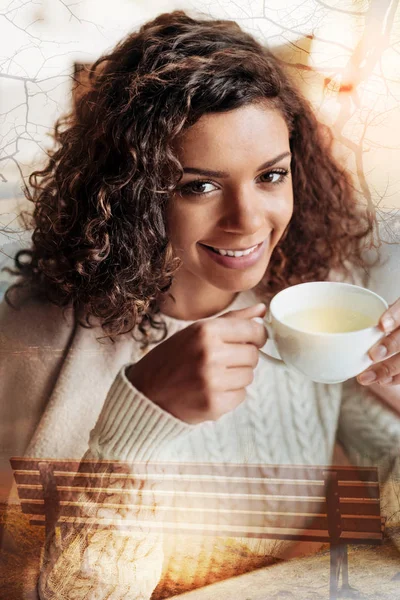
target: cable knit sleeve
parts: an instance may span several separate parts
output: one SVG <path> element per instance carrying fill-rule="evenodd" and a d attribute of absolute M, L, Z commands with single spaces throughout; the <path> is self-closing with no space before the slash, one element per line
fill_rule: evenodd
<path fill-rule="evenodd" d="M 398 458 L 400 454 L 400 416 L 395 414 L 392 410 L 383 405 L 377 397 L 367 386 L 363 386 L 357 382 L 356 378 L 352 378 L 343 383 L 341 408 L 339 422 L 338 437 L 346 448 L 361 460 L 361 456 L 370 461 L 378 461 L 388 458 Z"/>
<path fill-rule="evenodd" d="M 112 384 L 103 408 L 95 427 L 91 432 L 90 441 L 90 450 L 100 458 L 118 460 L 156 460 L 159 455 L 165 458 L 174 442 L 197 426 L 183 422 L 164 410 L 154 403 L 132 385 L 126 376 L 126 369 L 131 365 L 125 365 L 120 371 Z"/>
<path fill-rule="evenodd" d="M 50 540 L 44 559 L 39 581 L 39 593 L 41 600 L 149 600 L 161 577 L 163 560 L 162 533 L 154 530 L 148 522 L 156 519 L 157 484 L 144 481 L 140 489 L 133 489 L 131 480 L 121 478 L 119 482 L 114 482 L 105 502 L 101 506 L 94 504 L 92 495 L 82 492 L 80 499 L 83 513 L 88 519 L 105 518 L 114 520 L 113 530 L 105 526 L 94 528 L 87 522 L 84 529 L 70 528 L 63 538 L 62 549 L 57 542 L 56 535 Z M 167 459 L 175 443 L 196 426 L 184 423 L 161 409 L 130 384 L 125 375 L 126 364 L 118 374 L 109 391 L 102 411 L 95 427 L 91 432 L 89 448 L 83 459 L 132 461 L 133 471 L 135 459 L 141 461 Z M 141 521 L 140 527 L 129 532 L 124 528 L 129 520 L 131 523 Z M 124 507 L 118 506 L 122 492 L 124 496 Z"/>
<path fill-rule="evenodd" d="M 378 395 L 373 392 L 369 386 L 362 386 L 354 377 L 343 383 L 341 409 L 338 434 L 339 439 L 347 451 L 349 458 L 357 464 L 375 464 L 382 466 L 380 473 L 384 480 L 395 467 L 399 468 L 400 444 L 400 415 L 396 413 L 387 406 Z M 343 281 L 364 287 L 368 289 L 371 287 L 370 276 L 370 271 L 355 267 L 350 261 L 344 261 L 348 271 L 344 276 L 342 272 L 332 273 L 331 280 L 336 281 Z M 399 389 L 395 392 L 391 392 L 391 396 L 396 395 L 400 398 L 400 386 L 395 386 Z"/>
<path fill-rule="evenodd" d="M 377 396 L 367 387 L 360 385 L 354 377 L 343 384 L 343 392 L 338 431 L 338 439 L 342 444 L 352 464 L 363 466 L 377 466 L 381 492 L 381 513 L 392 525 L 399 525 L 400 474 L 400 416 L 380 402 Z M 399 545 L 393 538 L 393 544 Z"/>
<path fill-rule="evenodd" d="M 348 456 L 352 463 L 361 466 L 378 466 L 380 483 L 384 486 L 390 482 L 397 488 L 400 483 L 400 417 L 389 408 L 382 404 L 378 397 L 367 387 L 359 384 L 355 377 L 344 382 L 338 429 L 338 439 L 342 444 Z M 389 517 L 398 507 L 388 507 L 385 511 Z"/>

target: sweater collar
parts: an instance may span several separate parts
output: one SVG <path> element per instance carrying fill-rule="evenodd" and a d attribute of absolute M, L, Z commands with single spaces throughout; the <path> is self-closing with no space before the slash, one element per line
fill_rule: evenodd
<path fill-rule="evenodd" d="M 251 306 L 261 301 L 257 296 L 253 290 L 246 290 L 238 293 L 232 302 L 224 309 L 210 316 L 197 320 L 200 321 L 206 321 L 220 316 L 232 310 L 237 310 Z M 161 312 L 160 315 L 167 325 L 167 326 L 171 326 L 175 329 L 183 328 L 197 321 L 195 320 L 185 320 L 172 317 Z"/>

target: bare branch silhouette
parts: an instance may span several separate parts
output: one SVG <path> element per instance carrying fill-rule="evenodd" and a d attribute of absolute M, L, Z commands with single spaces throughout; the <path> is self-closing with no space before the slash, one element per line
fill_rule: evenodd
<path fill-rule="evenodd" d="M 332 6 L 326 3 L 321 0 L 314 0 L 316 4 L 329 10 L 329 11 L 333 11 L 339 13 L 355 16 L 362 16 L 366 15 L 369 11 L 360 11 L 344 9 L 339 8 L 336 6 Z"/>

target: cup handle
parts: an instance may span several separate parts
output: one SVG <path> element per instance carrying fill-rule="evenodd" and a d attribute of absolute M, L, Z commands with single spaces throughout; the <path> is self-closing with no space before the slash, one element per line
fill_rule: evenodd
<path fill-rule="evenodd" d="M 272 321 L 269 309 L 264 319 L 259 317 L 254 317 L 253 320 L 262 324 L 266 327 L 268 334 L 268 339 L 265 345 L 261 348 L 259 350 L 262 356 L 275 364 L 282 366 L 283 361 L 277 348 L 274 340 L 274 336 L 272 328 Z M 271 356 L 266 349 L 268 344 L 272 345 L 272 348 L 275 356 Z"/>

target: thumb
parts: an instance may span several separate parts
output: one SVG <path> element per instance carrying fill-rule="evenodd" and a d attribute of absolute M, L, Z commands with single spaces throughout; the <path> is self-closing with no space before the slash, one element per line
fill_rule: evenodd
<path fill-rule="evenodd" d="M 267 309 L 266 305 L 263 303 L 259 303 L 257 304 L 246 308 L 228 311 L 228 312 L 223 314 L 222 317 L 235 318 L 245 318 L 264 317 L 266 313 Z"/>

